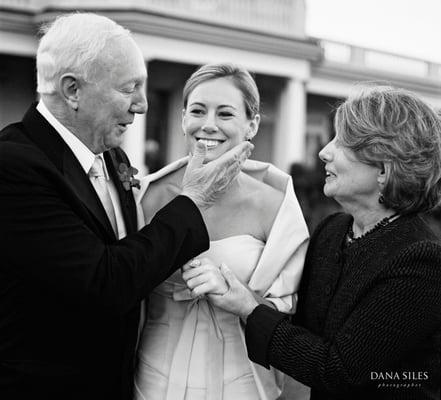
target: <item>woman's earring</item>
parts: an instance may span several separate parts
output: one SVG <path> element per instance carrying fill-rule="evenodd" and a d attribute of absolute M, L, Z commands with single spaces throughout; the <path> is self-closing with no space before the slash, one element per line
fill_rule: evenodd
<path fill-rule="evenodd" d="M 253 136 L 251 132 L 252 131 L 248 131 L 246 135 L 245 136 L 245 140 L 251 142 L 251 141 L 253 137 Z"/>
<path fill-rule="evenodd" d="M 380 192 L 379 195 L 378 201 L 380 204 L 384 204 L 385 198 L 384 200 L 384 196 L 382 192 Z"/>

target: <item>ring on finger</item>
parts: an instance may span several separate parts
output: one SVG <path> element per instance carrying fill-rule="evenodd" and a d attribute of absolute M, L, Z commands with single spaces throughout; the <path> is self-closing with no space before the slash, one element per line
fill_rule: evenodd
<path fill-rule="evenodd" d="M 188 264 L 192 267 L 197 267 L 201 265 L 201 261 L 197 259 L 194 259 Z"/>

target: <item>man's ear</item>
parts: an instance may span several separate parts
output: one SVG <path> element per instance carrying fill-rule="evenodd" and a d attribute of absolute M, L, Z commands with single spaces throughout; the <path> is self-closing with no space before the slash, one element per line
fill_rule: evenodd
<path fill-rule="evenodd" d="M 78 110 L 79 94 L 79 83 L 78 79 L 75 75 L 71 73 L 66 73 L 68 74 L 63 74 L 60 78 L 60 82 L 61 94 L 63 98 L 70 107 L 74 110 Z"/>

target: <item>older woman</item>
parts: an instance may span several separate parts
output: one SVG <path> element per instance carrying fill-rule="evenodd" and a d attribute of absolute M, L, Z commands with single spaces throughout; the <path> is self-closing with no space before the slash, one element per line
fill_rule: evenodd
<path fill-rule="evenodd" d="M 204 298 L 193 300 L 179 273 L 175 273 L 155 289 L 149 300 L 149 310 L 140 340 L 138 355 L 139 361 L 136 376 L 136 399 L 193 400 L 201 399 L 218 400 L 275 400 L 281 393 L 281 374 L 273 369 L 269 371 L 250 361 L 247 356 L 243 328 L 238 317 L 213 306 Z M 242 171 L 227 191 L 218 195 L 214 205 L 203 214 L 210 239 L 210 249 L 200 257 L 208 257 L 218 263 L 227 263 L 239 279 L 250 287 L 250 292 L 260 302 L 280 311 L 290 312 L 293 305 L 293 295 L 297 290 L 306 252 L 308 232 L 289 176 L 269 164 L 247 160 Z M 192 75 L 184 87 L 184 106 L 182 124 L 188 151 L 194 153 L 197 145 L 204 143 L 207 148 L 206 164 L 216 160 L 234 146 L 257 135 L 259 123 L 259 94 L 254 80 L 245 69 L 229 64 L 204 65 Z M 145 219 L 142 224 L 148 223 L 158 210 L 180 193 L 188 156 L 165 167 L 144 180 L 140 201 Z M 212 283 L 218 268 L 205 270 L 207 279 L 202 285 L 208 290 L 223 293 L 226 287 L 213 288 Z"/>
<path fill-rule="evenodd" d="M 222 295 L 207 294 L 211 302 L 246 319 L 246 342 L 250 359 L 264 366 L 274 366 L 312 388 L 311 399 L 440 399 L 441 273 L 441 249 L 436 238 L 423 221 L 419 214 L 437 205 L 441 195 L 441 122 L 434 110 L 410 92 L 383 86 L 363 88 L 344 102 L 337 110 L 335 118 L 336 137 L 319 152 L 327 173 L 324 192 L 338 201 L 345 211 L 331 216 L 324 220 L 312 236 L 306 259 L 299 295 L 297 313 L 292 319 L 280 312 L 258 304 L 227 267 L 220 268 L 230 288 Z M 201 279 L 202 267 L 187 268 L 184 277 L 195 296 L 206 293 L 198 284 Z"/>

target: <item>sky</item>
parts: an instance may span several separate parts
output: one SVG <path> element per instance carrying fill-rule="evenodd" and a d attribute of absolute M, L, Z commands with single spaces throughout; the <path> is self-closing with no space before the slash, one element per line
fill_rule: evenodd
<path fill-rule="evenodd" d="M 334 40 L 365 47 L 388 51 L 395 53 L 423 59 L 429 61 L 441 63 L 441 0 L 306 0 L 306 27 L 307 35 L 314 37 Z"/>

